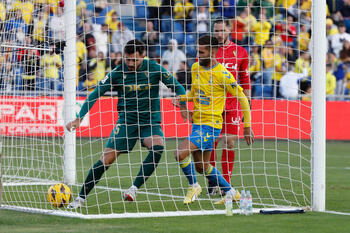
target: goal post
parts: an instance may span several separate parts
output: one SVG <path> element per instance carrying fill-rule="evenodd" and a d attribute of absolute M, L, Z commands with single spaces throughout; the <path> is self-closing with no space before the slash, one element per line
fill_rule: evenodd
<path fill-rule="evenodd" d="M 325 205 L 326 185 L 325 181 L 326 177 L 326 129 L 326 54 L 327 49 L 326 30 L 326 1 L 320 0 L 314 0 L 312 4 L 312 52 L 312 125 L 313 130 L 312 135 L 312 209 L 316 211 L 325 211 Z"/>
<path fill-rule="evenodd" d="M 76 81 L 77 73 L 76 50 L 76 3 L 73 1 L 65 1 L 65 8 L 64 16 L 65 26 L 66 46 L 64 50 L 65 53 L 64 70 L 64 125 L 76 118 L 76 112 L 75 108 L 76 104 Z M 75 131 L 70 132 L 64 127 L 65 136 L 64 138 L 65 142 L 64 165 L 64 180 L 66 184 L 73 185 L 76 183 L 76 135 Z"/>
<path fill-rule="evenodd" d="M 86 97 L 96 86 L 98 82 L 119 63 L 127 34 L 148 44 L 147 56 L 165 67 L 164 54 L 170 49 L 169 41 L 177 40 L 178 49 L 186 55 L 185 69 L 182 74 L 173 73 L 178 80 L 186 76 L 184 86 L 189 85 L 190 67 L 196 60 L 196 42 L 200 35 L 207 34 L 214 35 L 213 26 L 215 20 L 223 15 L 223 9 L 209 4 L 213 1 L 191 0 L 178 0 L 174 6 L 149 6 L 145 0 L 99 0 L 59 1 L 55 4 L 37 4 L 35 0 L 28 0 L 32 5 L 34 20 L 29 23 L 29 28 L 34 28 L 31 35 L 28 30 L 25 35 L 43 42 L 26 45 L 21 39 L 21 30 L 17 28 L 7 32 L 1 27 L 0 37 L 4 42 L 0 47 L 2 63 L 12 67 L 10 72 L 0 74 L 3 78 L 23 81 L 24 61 L 18 59 L 17 50 L 37 50 L 41 61 L 44 55 L 50 53 L 50 44 L 58 39 L 66 46 L 57 54 L 63 61 L 59 69 L 61 89 L 48 90 L 43 82 L 48 81 L 43 77 L 51 64 L 31 63 L 30 68 L 36 68 L 36 89 L 30 90 L 13 83 L 5 90 L 0 88 L 0 128 L 3 139 L 3 147 L 0 174 L 0 203 L 2 208 L 80 218 L 110 218 L 176 216 L 224 214 L 224 207 L 213 205 L 221 196 L 210 197 L 207 192 L 208 184 L 204 176 L 197 173 L 198 181 L 203 187 L 202 196 L 192 205 L 182 205 L 189 184 L 174 157 L 174 152 L 183 140 L 190 135 L 191 124 L 182 120 L 180 112 L 171 103 L 172 93 L 164 86 L 160 86 L 161 100 L 162 126 L 165 136 L 165 149 L 158 167 L 150 178 L 140 189 L 135 203 L 126 203 L 121 196 L 129 188 L 148 152 L 138 142 L 133 151 L 122 155 L 111 166 L 88 196 L 85 205 L 76 211 L 52 207 L 45 198 L 50 185 L 61 182 L 70 186 L 75 199 L 91 167 L 100 157 L 118 118 L 116 108 L 118 100 L 115 92 L 109 92 L 99 99 L 76 131 L 68 132 L 65 125 L 74 119 Z M 260 41 L 255 41 L 257 35 L 264 36 L 262 23 L 253 30 L 248 22 L 245 41 L 238 38 L 238 31 L 231 32 L 232 41 L 241 44 L 248 52 L 250 66 L 258 69 L 249 72 L 256 75 L 252 85 L 255 91 L 252 101 L 252 127 L 257 138 L 256 143 L 250 147 L 245 146 L 241 130 L 235 146 L 235 160 L 231 184 L 238 190 L 250 190 L 253 196 L 254 209 L 256 213 L 261 209 L 311 209 L 315 211 L 325 211 L 325 86 L 326 38 L 325 34 L 326 4 L 325 0 L 313 0 L 311 11 L 307 9 L 304 13 L 311 13 L 312 95 L 311 101 L 280 99 L 272 96 L 278 85 L 270 83 L 274 68 L 264 66 L 262 51 L 266 46 Z M 253 16 L 258 23 L 259 10 L 270 15 L 268 20 L 271 25 L 269 40 L 273 41 L 270 62 L 275 67 L 280 49 L 292 48 L 297 57 L 310 51 L 301 49 L 299 44 L 291 46 L 277 42 L 280 37 L 287 34 L 287 28 L 275 29 L 276 24 L 287 25 L 287 1 L 276 1 L 282 5 L 271 5 L 267 0 L 255 5 L 236 5 L 235 12 L 236 17 L 247 8 L 248 17 Z M 57 16 L 63 9 L 63 22 L 61 16 L 56 22 L 64 23 L 64 40 L 60 35 L 62 28 L 52 27 L 41 36 L 36 35 L 36 26 Z M 11 21 L 23 23 L 29 19 L 20 15 L 26 11 L 16 5 L 5 7 L 11 13 L 2 25 L 12 25 Z M 182 5 L 189 1 L 194 9 L 190 19 L 179 19 Z M 150 20 L 158 40 L 152 41 L 152 36 L 147 34 Z M 297 14 L 294 23 L 298 31 L 305 24 Z M 239 21 L 229 18 L 232 27 L 237 29 Z M 113 35 L 123 27 L 128 32 L 123 35 Z M 206 18 L 196 16 L 205 7 Z M 296 11 L 301 12 L 299 1 L 296 2 Z M 151 18 L 150 13 L 158 13 L 159 18 Z M 222 153 L 223 146 L 218 146 L 218 155 Z M 285 66 L 295 66 L 295 60 Z M 221 171 L 220 158 L 216 166 Z M 180 60 L 182 56 L 175 56 L 173 60 Z M 261 63 L 255 63 L 255 54 Z M 1 202 L 1 180 L 3 184 Z M 0 5 L 8 2 L 0 0 Z M 236 214 L 239 208 L 235 204 Z M 261 51 L 255 53 L 255 48 Z"/>

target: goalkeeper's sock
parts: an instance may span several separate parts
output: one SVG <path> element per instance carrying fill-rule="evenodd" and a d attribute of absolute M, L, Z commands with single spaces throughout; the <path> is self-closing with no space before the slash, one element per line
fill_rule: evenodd
<path fill-rule="evenodd" d="M 192 161 L 190 156 L 189 156 L 183 160 L 179 162 L 180 166 L 181 167 L 183 172 L 188 180 L 189 184 L 192 185 L 193 185 L 197 183 L 197 179 L 195 173 L 195 167 L 193 162 Z"/>
<path fill-rule="evenodd" d="M 158 166 L 160 160 L 164 149 L 164 146 L 160 145 L 154 145 L 151 150 L 150 150 L 148 155 L 145 160 L 144 160 L 139 172 L 133 184 L 135 187 L 139 188 L 143 185 L 152 174 L 157 166 Z"/>
<path fill-rule="evenodd" d="M 86 199 L 87 196 L 93 188 L 100 180 L 104 172 L 108 170 L 109 166 L 105 166 L 101 160 L 98 160 L 89 171 L 89 172 L 83 185 L 81 188 L 79 195 L 81 198 Z"/>
<path fill-rule="evenodd" d="M 232 174 L 234 164 L 235 152 L 234 150 L 229 150 L 223 149 L 221 162 L 222 168 L 223 176 L 228 183 L 230 183 L 230 181 Z"/>
<path fill-rule="evenodd" d="M 206 177 L 209 181 L 209 183 L 214 184 L 212 185 L 218 186 L 225 192 L 229 191 L 231 188 L 230 184 L 225 180 L 221 174 L 216 168 L 211 165 L 210 164 L 208 168 L 205 172 Z"/>
<path fill-rule="evenodd" d="M 217 153 L 216 149 L 219 141 L 217 141 L 219 140 L 215 141 L 214 147 L 211 153 L 210 162 L 210 163 L 214 168 L 216 165 L 217 157 Z"/>

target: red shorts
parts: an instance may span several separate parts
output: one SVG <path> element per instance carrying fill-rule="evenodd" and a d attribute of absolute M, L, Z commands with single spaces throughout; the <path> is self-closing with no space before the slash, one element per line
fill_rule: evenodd
<path fill-rule="evenodd" d="M 237 110 L 228 110 L 230 111 L 225 110 L 223 113 L 223 125 L 221 133 L 224 134 L 238 135 L 242 117 L 242 112 Z"/>

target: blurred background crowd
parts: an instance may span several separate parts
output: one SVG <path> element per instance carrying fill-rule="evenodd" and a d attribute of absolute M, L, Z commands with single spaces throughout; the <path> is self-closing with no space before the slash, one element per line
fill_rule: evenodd
<path fill-rule="evenodd" d="M 156 60 L 170 71 L 189 90 L 191 83 L 190 67 L 196 60 L 196 41 L 198 37 L 212 31 L 214 20 L 218 18 L 228 19 L 230 26 L 230 39 L 248 50 L 250 64 L 249 68 L 252 85 L 252 96 L 256 98 L 267 98 L 271 97 L 309 100 L 311 91 L 311 0 L 117 0 L 77 0 L 76 38 L 77 58 L 77 88 L 79 95 L 87 95 L 105 75 L 121 63 L 123 47 L 127 41 L 136 38 L 147 43 L 147 58 Z M 0 90 L 2 94 L 18 94 L 31 95 L 41 93 L 60 93 L 63 89 L 63 70 L 65 38 L 64 0 L 0 0 Z M 327 0 L 327 63 L 326 92 L 328 100 L 348 100 L 350 83 L 350 0 Z M 169 96 L 170 92 L 163 87 L 161 95 Z"/>

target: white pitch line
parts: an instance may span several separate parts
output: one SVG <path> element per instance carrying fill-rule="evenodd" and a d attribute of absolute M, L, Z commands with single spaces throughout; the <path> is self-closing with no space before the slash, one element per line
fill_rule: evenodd
<path fill-rule="evenodd" d="M 150 195 L 162 197 L 166 197 L 173 198 L 183 199 L 184 197 L 185 196 L 181 196 L 166 194 L 156 193 L 144 191 L 138 191 L 137 193 L 139 194 Z M 97 186 L 94 188 L 98 188 L 106 190 L 116 191 L 123 192 L 127 190 L 127 189 L 114 188 L 103 186 Z M 203 200 L 216 201 L 220 199 L 201 198 L 196 199 L 199 200 Z"/>
<path fill-rule="evenodd" d="M 343 212 L 333 211 L 331 211 L 327 210 L 323 212 L 332 214 L 341 215 L 350 216 L 350 213 Z"/>

